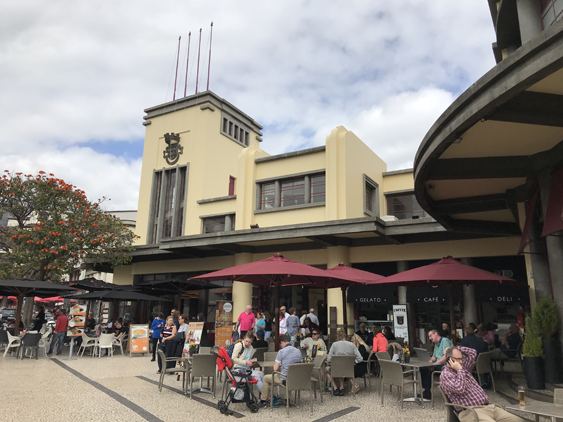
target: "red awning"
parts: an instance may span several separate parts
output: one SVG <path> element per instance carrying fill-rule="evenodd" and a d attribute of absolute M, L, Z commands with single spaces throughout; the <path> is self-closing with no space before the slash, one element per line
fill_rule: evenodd
<path fill-rule="evenodd" d="M 532 195 L 532 196 L 526 205 L 525 208 L 526 217 L 524 227 L 522 231 L 522 235 L 518 252 L 518 254 L 521 254 L 526 245 L 531 241 L 530 237 L 530 233 L 532 225 L 534 213 L 535 211 L 538 194 L 538 190 Z"/>
<path fill-rule="evenodd" d="M 558 231 L 563 230 L 563 169 L 555 172 L 552 176 L 552 181 L 545 219 L 543 227 L 542 236 L 543 237 Z"/>

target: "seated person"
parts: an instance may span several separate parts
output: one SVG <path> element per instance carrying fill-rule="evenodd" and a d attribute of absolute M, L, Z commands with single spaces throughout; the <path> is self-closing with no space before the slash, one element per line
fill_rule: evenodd
<path fill-rule="evenodd" d="M 253 348 L 268 348 L 269 346 L 268 342 L 264 340 L 265 333 L 262 329 L 258 329 L 256 333 L 256 336 L 251 345 L 252 345 Z"/>
<path fill-rule="evenodd" d="M 387 352 L 388 352 L 392 359 L 390 360 L 394 361 L 397 361 L 402 362 L 404 358 L 404 353 L 403 348 L 400 344 L 395 342 L 390 342 L 387 348 Z"/>
<path fill-rule="evenodd" d="M 388 341 L 388 342 L 392 341 L 397 339 L 389 326 L 385 326 L 383 329 L 383 334 Z"/>
<path fill-rule="evenodd" d="M 321 345 L 320 349 L 317 345 L 317 350 L 319 350 L 326 353 L 326 345 L 322 337 L 322 332 L 318 329 L 313 329 L 311 333 L 311 337 L 308 337 L 301 341 L 300 346 L 302 349 L 306 349 L 308 351 L 308 355 L 311 357 L 314 346 L 319 344 Z"/>
<path fill-rule="evenodd" d="M 442 368 L 446 360 L 445 350 L 449 347 L 453 346 L 452 342 L 448 338 L 440 336 L 437 330 L 431 330 L 428 334 L 429 340 L 435 344 L 433 354 L 429 362 L 436 363 L 436 366 L 422 367 L 420 369 L 422 388 L 424 389 L 423 398 L 429 400 L 431 399 L 432 373 L 435 370 L 440 371 Z"/>
<path fill-rule="evenodd" d="M 332 344 L 326 361 L 330 364 L 333 356 L 342 355 L 350 355 L 355 356 L 355 363 L 357 364 L 362 362 L 363 358 L 358 349 L 352 342 L 348 341 L 346 332 L 342 329 L 338 329 L 337 334 L 337 341 Z M 327 377 L 331 382 L 333 389 L 333 396 L 345 396 L 344 387 L 345 378 L 340 378 L 336 379 L 330 376 L 330 367 L 326 368 Z M 337 386 L 336 382 L 338 382 L 339 388 Z"/>
<path fill-rule="evenodd" d="M 493 333 L 489 330 L 485 324 L 479 324 L 477 328 L 477 332 L 476 334 L 477 336 L 482 338 L 490 347 L 495 345 L 495 337 Z"/>
<path fill-rule="evenodd" d="M 305 329 L 305 331 L 310 333 L 311 332 L 316 329 L 319 329 L 319 326 L 312 322 L 310 318 L 308 317 L 307 316 L 304 320 L 304 321 L 303 325 L 300 325 L 299 328 L 304 329 Z"/>
<path fill-rule="evenodd" d="M 253 377 L 258 380 L 257 387 L 259 391 L 262 391 L 264 374 L 260 371 L 252 370 L 255 360 L 251 360 L 251 357 L 253 349 L 252 342 L 254 338 L 252 330 L 248 330 L 242 340 L 237 342 L 234 346 L 231 359 L 234 367 L 237 368 L 251 369 Z"/>
<path fill-rule="evenodd" d="M 360 390 L 360 385 L 355 382 L 355 378 L 363 378 L 367 373 L 367 361 L 369 357 L 369 346 L 365 343 L 361 337 L 355 334 L 351 337 L 351 341 L 358 350 L 363 358 L 362 362 L 358 363 L 354 366 L 354 384 L 353 388 L 355 393 Z"/>
<path fill-rule="evenodd" d="M 455 347 L 451 346 L 446 349 L 445 355 L 447 360 L 440 377 L 440 386 L 446 395 L 453 404 L 472 407 L 477 414 L 480 421 L 525 422 L 522 418 L 508 412 L 496 405 L 490 404 L 486 394 L 473 377 L 470 370 L 477 357 L 477 353 L 474 349 L 465 347 Z M 465 422 L 474 421 L 472 410 L 455 407 L 455 411 L 460 421 Z"/>
<path fill-rule="evenodd" d="M 119 321 L 115 323 L 115 329 L 116 327 L 114 342 L 116 342 L 126 340 L 128 335 L 129 329 L 127 325 L 121 321 Z"/>
<path fill-rule="evenodd" d="M 368 344 L 368 345 L 373 343 L 373 333 L 367 331 L 367 327 L 366 323 L 362 322 L 360 325 L 360 329 L 354 333 L 361 337 L 364 342 Z"/>
<path fill-rule="evenodd" d="M 521 341 L 520 333 L 517 324 L 511 324 L 507 332 L 501 341 L 501 344 L 499 348 L 501 352 L 509 358 L 513 358 L 517 356 L 517 352 Z"/>
<path fill-rule="evenodd" d="M 291 345 L 291 338 L 286 334 L 279 335 L 280 349 L 276 357 L 274 366 L 273 368 L 275 372 L 281 372 L 281 374 L 273 374 L 265 375 L 263 381 L 263 385 L 261 393 L 261 400 L 259 404 L 260 407 L 264 407 L 268 405 L 268 397 L 270 388 L 273 388 L 275 384 L 285 384 L 286 376 L 282 375 L 287 373 L 289 364 L 301 363 L 302 359 L 302 356 L 300 351 Z"/>
<path fill-rule="evenodd" d="M 381 326 L 377 324 L 375 324 L 373 328 L 373 335 L 374 333 L 373 342 L 373 352 L 385 352 L 387 351 L 388 341 L 383 334 Z"/>
<path fill-rule="evenodd" d="M 477 354 L 484 353 L 488 351 L 488 344 L 481 338 L 476 336 L 474 330 L 472 326 L 469 325 L 465 327 L 465 337 L 461 341 L 461 346 L 471 348 L 477 351 Z"/>

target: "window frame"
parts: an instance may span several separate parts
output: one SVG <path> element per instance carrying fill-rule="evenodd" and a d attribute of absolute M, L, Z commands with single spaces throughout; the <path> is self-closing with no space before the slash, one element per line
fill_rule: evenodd
<path fill-rule="evenodd" d="M 223 111 L 221 116 L 220 133 L 230 139 L 234 142 L 244 147 L 249 147 L 249 142 L 251 130 L 244 123 L 227 113 Z"/>
<path fill-rule="evenodd" d="M 204 234 L 218 233 L 234 231 L 236 223 L 236 212 L 230 212 L 228 213 L 216 214 L 201 216 L 200 217 L 202 224 L 201 229 L 201 233 Z M 205 232 L 205 220 L 217 220 L 223 218 L 223 224 L 224 230 Z"/>
<path fill-rule="evenodd" d="M 365 174 L 363 174 L 363 210 L 364 214 L 374 217 L 380 217 L 379 194 L 379 185 L 375 181 Z M 368 207 L 368 189 L 373 189 L 373 192 L 371 200 L 371 211 Z"/>
<path fill-rule="evenodd" d="M 414 190 L 407 190 L 403 191 L 399 191 L 389 192 L 385 193 L 386 203 L 386 207 L 387 215 L 394 216 L 398 219 L 401 220 L 418 219 L 426 217 L 427 215 L 423 208 L 420 205 L 417 200 L 415 195 Z M 414 200 L 411 207 L 411 217 L 405 217 L 401 218 L 396 214 L 391 214 L 389 211 L 389 207 L 390 205 L 389 200 L 393 198 L 401 197 L 405 197 L 410 195 Z M 415 212 L 414 202 L 417 204 L 416 213 Z M 420 214 L 421 211 L 422 215 L 414 215 L 416 214 Z"/>

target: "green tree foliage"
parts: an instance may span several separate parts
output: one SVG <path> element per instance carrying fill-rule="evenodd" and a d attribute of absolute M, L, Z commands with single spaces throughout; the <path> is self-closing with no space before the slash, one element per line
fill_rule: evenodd
<path fill-rule="evenodd" d="M 538 333 L 543 339 L 547 340 L 552 339 L 553 335 L 558 331 L 559 319 L 555 304 L 551 297 L 544 295 L 537 303 L 532 313 L 534 324 L 537 328 Z"/>
<path fill-rule="evenodd" d="M 109 263 L 115 267 L 128 263 L 130 259 L 126 252 L 131 249 L 136 235 L 117 218 L 100 208 L 100 204 L 90 202 L 83 191 L 50 174 L 41 171 L 35 176 L 5 171 L 0 180 L 0 213 L 8 216 L 12 219 L 7 227 L 0 227 L 0 278 L 19 277 L 27 277 L 42 280 L 58 280 L 63 274 L 68 274 L 85 261 L 93 263 Z"/>
<path fill-rule="evenodd" d="M 522 352 L 524 356 L 529 357 L 539 357 L 543 356 L 543 349 L 541 337 L 539 336 L 536 325 L 534 320 L 528 316 L 526 319 L 526 335 L 524 341 L 523 348 Z"/>

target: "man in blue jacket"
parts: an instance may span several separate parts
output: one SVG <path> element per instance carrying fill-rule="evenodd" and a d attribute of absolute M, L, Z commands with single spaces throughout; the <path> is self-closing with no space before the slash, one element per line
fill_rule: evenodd
<path fill-rule="evenodd" d="M 151 330 L 153 331 L 151 340 L 152 346 L 152 357 L 151 361 L 155 361 L 155 357 L 157 348 L 160 341 L 162 328 L 164 327 L 163 314 L 159 312 L 158 314 L 151 324 Z"/>

